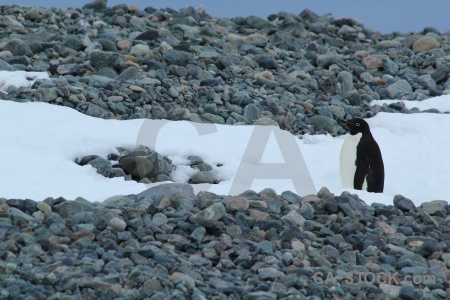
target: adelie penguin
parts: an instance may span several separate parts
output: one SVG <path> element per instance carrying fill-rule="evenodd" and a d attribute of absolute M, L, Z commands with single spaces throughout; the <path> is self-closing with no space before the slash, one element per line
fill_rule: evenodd
<path fill-rule="evenodd" d="M 385 177 L 383 160 L 379 146 L 373 137 L 367 122 L 360 118 L 357 118 L 341 122 L 349 129 L 350 134 L 345 140 L 342 147 L 340 155 L 340 171 L 342 186 L 345 188 L 353 188 L 359 190 L 367 190 L 369 192 L 382 193 L 384 188 L 384 177 Z"/>

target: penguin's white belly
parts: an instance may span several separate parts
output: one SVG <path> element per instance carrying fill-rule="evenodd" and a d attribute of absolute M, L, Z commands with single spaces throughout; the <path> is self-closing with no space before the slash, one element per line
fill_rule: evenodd
<path fill-rule="evenodd" d="M 354 188 L 354 180 L 356 169 L 357 146 L 362 136 L 362 133 L 359 133 L 355 135 L 348 135 L 345 139 L 341 149 L 340 156 L 340 169 L 341 183 L 343 188 Z M 364 179 L 363 190 L 367 190 L 367 183 Z"/>

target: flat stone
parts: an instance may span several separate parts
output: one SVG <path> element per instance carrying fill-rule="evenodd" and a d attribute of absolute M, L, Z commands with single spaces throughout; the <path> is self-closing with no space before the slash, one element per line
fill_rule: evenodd
<path fill-rule="evenodd" d="M 427 213 L 431 215 L 437 213 L 435 212 L 443 211 L 445 208 L 444 201 L 434 201 L 430 202 L 425 202 L 421 204 L 421 206 L 424 210 Z"/>
<path fill-rule="evenodd" d="M 171 274 L 169 278 L 171 281 L 180 280 L 187 282 L 188 284 L 191 288 L 195 288 L 195 279 L 188 275 L 183 273 L 177 272 L 175 272 Z"/>
<path fill-rule="evenodd" d="M 430 36 L 427 35 L 414 42 L 412 49 L 416 51 L 427 51 L 438 48 L 440 47 L 440 43 L 438 42 L 431 36 Z"/>
<path fill-rule="evenodd" d="M 387 59 L 390 58 L 386 55 L 368 55 L 370 56 L 363 57 L 362 63 L 365 68 L 369 70 L 372 69 L 378 68 L 382 68 L 383 66 L 383 62 L 382 64 L 383 59 Z"/>
<path fill-rule="evenodd" d="M 37 205 L 36 203 L 38 209 L 43 212 L 51 212 L 52 210 L 50 206 L 44 202 L 40 201 L 38 203 L 37 201 Z"/>
<path fill-rule="evenodd" d="M 398 97 L 402 95 L 402 93 L 410 93 L 412 92 L 412 88 L 411 86 L 406 80 L 402 79 L 390 85 L 386 88 L 388 95 L 391 99 L 396 99 L 396 97 Z"/>
<path fill-rule="evenodd" d="M 225 206 L 221 203 L 216 203 L 199 212 L 191 216 L 189 219 L 191 222 L 195 223 L 212 222 L 210 221 L 216 222 L 224 216 L 226 212 L 226 210 Z"/>
<path fill-rule="evenodd" d="M 137 201 L 149 201 L 157 205 L 160 203 L 163 198 L 176 199 L 180 197 L 184 200 L 191 200 L 195 199 L 195 194 L 193 189 L 191 185 L 183 183 L 169 183 L 167 184 L 163 184 L 153 187 L 152 187 L 141 193 L 136 195 L 137 197 Z"/>
<path fill-rule="evenodd" d="M 236 196 L 238 197 L 233 197 L 229 199 L 226 201 L 226 205 L 227 211 L 233 212 L 238 211 L 247 211 L 249 208 L 249 201 L 244 197 Z"/>
<path fill-rule="evenodd" d="M 128 88 L 134 92 L 137 92 L 142 93 L 146 91 L 145 89 L 139 86 L 134 85 L 130 85 Z"/>

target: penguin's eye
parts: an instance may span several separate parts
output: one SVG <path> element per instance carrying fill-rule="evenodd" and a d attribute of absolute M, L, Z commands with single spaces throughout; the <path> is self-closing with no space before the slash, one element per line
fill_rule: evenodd
<path fill-rule="evenodd" d="M 355 125 L 359 127 L 360 125 L 360 123 L 356 123 Z"/>

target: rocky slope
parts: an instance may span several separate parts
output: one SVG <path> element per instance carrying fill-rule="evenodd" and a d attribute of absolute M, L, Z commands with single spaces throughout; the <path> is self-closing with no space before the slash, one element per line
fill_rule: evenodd
<path fill-rule="evenodd" d="M 356 116 L 369 117 L 380 111 L 409 112 L 400 105 L 370 107 L 369 102 L 374 99 L 423 99 L 449 92 L 450 48 L 449 32 L 441 33 L 430 27 L 419 33 L 380 35 L 353 19 L 336 19 L 331 15 L 319 16 L 308 9 L 297 15 L 285 13 L 274 14 L 265 19 L 253 16 L 228 19 L 213 18 L 200 8 L 188 8 L 177 11 L 170 9 L 161 10 L 122 5 L 107 8 L 104 1 L 89 3 L 82 9 L 63 10 L 12 6 L 2 6 L 0 45 L 0 70 L 48 71 L 52 80 L 39 80 L 30 88 L 9 87 L 3 99 L 41 101 L 67 106 L 94 117 L 125 119 L 140 118 L 161 118 L 225 124 L 275 124 L 296 134 L 328 132 L 334 134 L 345 133 L 338 121 Z"/>

